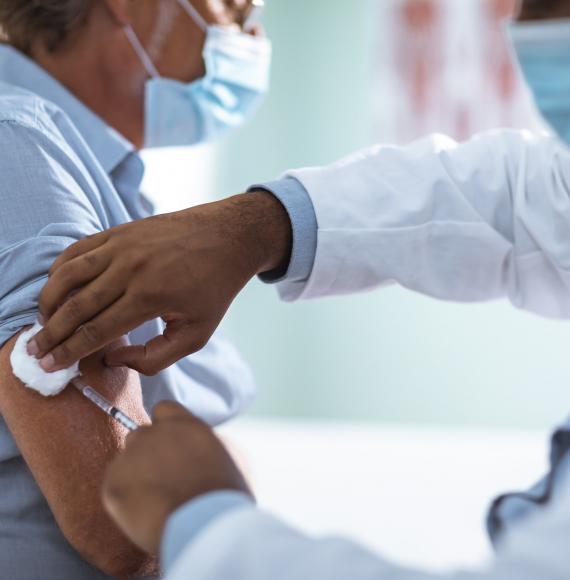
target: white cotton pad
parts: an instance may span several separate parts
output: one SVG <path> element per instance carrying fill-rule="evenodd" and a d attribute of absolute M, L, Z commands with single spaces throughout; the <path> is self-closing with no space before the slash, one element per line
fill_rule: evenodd
<path fill-rule="evenodd" d="M 78 363 L 71 367 L 63 370 L 52 373 L 45 372 L 41 367 L 38 359 L 28 354 L 27 349 L 27 342 L 43 328 L 40 324 L 36 323 L 32 328 L 20 335 L 15 345 L 11 355 L 11 364 L 14 375 L 26 386 L 36 391 L 46 397 L 58 395 L 74 378 L 80 375 Z"/>

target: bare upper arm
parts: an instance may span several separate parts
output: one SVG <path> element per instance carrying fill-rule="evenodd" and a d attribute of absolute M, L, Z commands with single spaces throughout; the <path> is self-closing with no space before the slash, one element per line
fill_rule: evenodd
<path fill-rule="evenodd" d="M 89 561 L 107 573 L 116 576 L 146 571 L 151 564 L 148 558 L 139 552 L 120 532 L 105 513 L 101 500 L 101 484 L 106 466 L 123 447 L 127 432 L 73 388 L 68 388 L 55 398 L 46 398 L 25 387 L 12 373 L 9 357 L 17 338 L 13 338 L 0 349 L 0 375 L 3 379 L 0 388 L 0 411 L 22 454 L 47 501 L 62 532 L 70 543 Z M 149 419 L 143 407 L 139 376 L 131 370 L 106 368 L 102 360 L 104 353 L 98 353 L 82 361 L 80 369 L 86 381 L 140 423 L 148 423 Z M 119 342 L 109 348 L 119 346 Z"/>

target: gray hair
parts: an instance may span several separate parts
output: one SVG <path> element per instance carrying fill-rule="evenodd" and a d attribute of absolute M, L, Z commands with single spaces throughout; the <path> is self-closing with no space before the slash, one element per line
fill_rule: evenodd
<path fill-rule="evenodd" d="M 38 41 L 43 43 L 47 50 L 54 51 L 74 32 L 85 22 L 92 4 L 94 0 L 0 0 L 0 39 L 25 53 L 29 53 L 33 44 Z"/>

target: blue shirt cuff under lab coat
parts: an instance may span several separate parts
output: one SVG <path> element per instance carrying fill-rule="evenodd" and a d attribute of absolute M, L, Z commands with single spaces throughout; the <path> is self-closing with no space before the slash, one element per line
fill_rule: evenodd
<path fill-rule="evenodd" d="M 311 198 L 301 182 L 294 178 L 290 177 L 276 181 L 252 186 L 249 191 L 262 189 L 274 195 L 284 206 L 289 216 L 292 226 L 292 250 L 290 262 L 286 270 L 269 272 L 261 275 L 260 279 L 266 283 L 291 282 L 306 282 L 310 277 L 316 257 L 318 224 L 314 207 Z"/>
<path fill-rule="evenodd" d="M 169 572 L 184 550 L 197 536 L 217 518 L 239 508 L 249 507 L 253 505 L 253 500 L 246 494 L 233 491 L 219 491 L 204 495 L 183 505 L 168 519 L 163 537 L 161 551 L 162 568 L 165 573 Z"/>

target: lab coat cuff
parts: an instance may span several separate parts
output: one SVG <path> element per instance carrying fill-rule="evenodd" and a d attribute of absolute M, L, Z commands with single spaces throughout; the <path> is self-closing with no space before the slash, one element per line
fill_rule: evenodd
<path fill-rule="evenodd" d="M 233 491 L 218 491 L 204 495 L 185 504 L 172 514 L 166 524 L 161 547 L 161 559 L 163 571 L 168 574 L 182 553 L 207 527 L 220 517 L 236 509 L 249 507 L 253 506 L 253 500 L 247 494 Z"/>
<path fill-rule="evenodd" d="M 287 269 L 277 270 L 262 274 L 259 279 L 267 283 L 282 283 L 303 285 L 310 277 L 315 260 L 317 245 L 317 233 L 318 227 L 316 213 L 311 199 L 305 187 L 296 178 L 285 178 L 277 181 L 252 186 L 249 191 L 262 189 L 274 195 L 284 206 L 290 218 L 292 227 L 292 254 Z"/>

